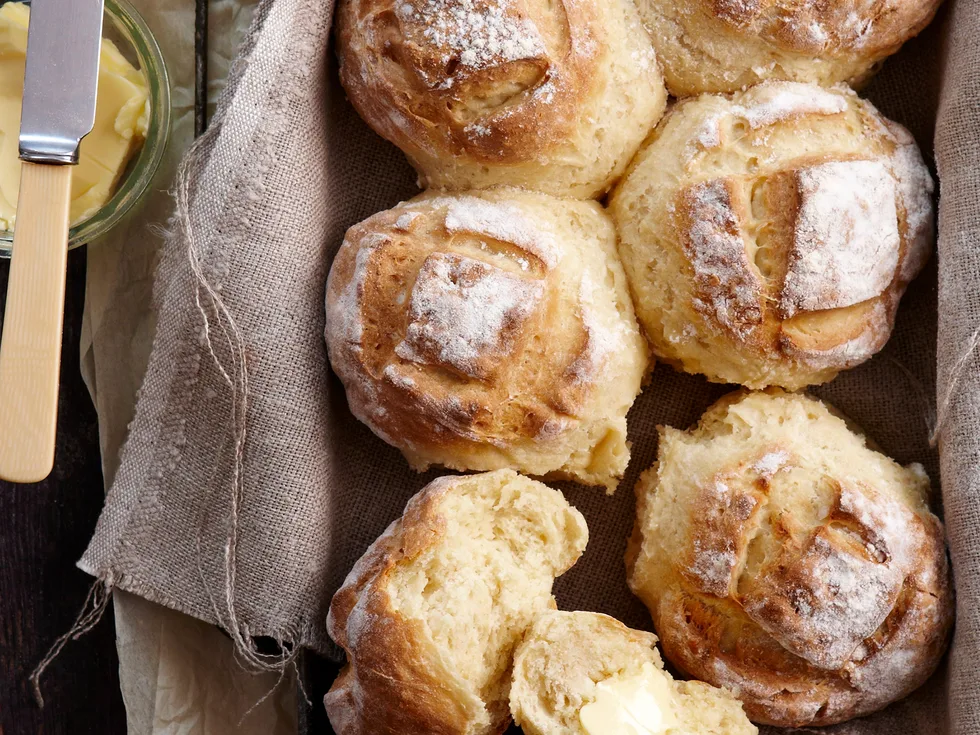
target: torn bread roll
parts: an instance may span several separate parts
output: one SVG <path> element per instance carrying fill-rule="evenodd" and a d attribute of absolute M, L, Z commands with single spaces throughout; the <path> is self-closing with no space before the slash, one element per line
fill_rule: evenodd
<path fill-rule="evenodd" d="M 656 635 L 628 628 L 614 618 L 599 613 L 551 611 L 540 615 L 526 634 L 515 655 L 510 704 L 514 719 L 526 735 L 607 735 L 611 733 L 633 733 L 637 735 L 754 735 L 759 731 L 748 720 L 739 701 L 728 691 L 697 681 L 675 681 L 665 669 L 656 648 Z"/>
<path fill-rule="evenodd" d="M 419 172 L 422 187 L 458 190 L 506 185 L 583 198 L 601 195 L 620 176 L 647 134 L 664 112 L 666 92 L 652 45 L 630 0 L 342 0 L 336 17 L 341 80 L 354 107 L 373 129 L 403 150 Z"/>
<path fill-rule="evenodd" d="M 424 194 L 350 228 L 328 278 L 326 337 L 332 366 L 344 383 L 352 412 L 379 436 L 402 451 L 416 470 L 438 465 L 458 470 L 515 469 L 529 475 L 568 478 L 614 490 L 629 461 L 625 416 L 638 393 L 647 362 L 647 350 L 636 323 L 623 270 L 616 254 L 614 226 L 598 204 L 506 188 L 458 195 Z"/>
<path fill-rule="evenodd" d="M 439 478 L 428 485 L 409 501 L 402 517 L 393 523 L 359 560 L 332 601 L 327 622 L 329 635 L 347 652 L 347 664 L 323 700 L 331 723 L 338 735 L 359 735 L 437 733 L 444 735 L 487 735 L 504 732 L 510 720 L 508 700 L 513 650 L 536 616 L 556 606 L 551 592 L 554 578 L 572 566 L 586 547 L 588 532 L 583 516 L 567 503 L 560 492 L 507 470 L 476 475 Z"/>
<path fill-rule="evenodd" d="M 636 524 L 628 545 L 627 564 L 630 586 L 649 608 L 666 658 L 685 674 L 734 691 L 754 722 L 789 727 L 827 725 L 870 714 L 911 693 L 934 672 L 946 648 L 953 619 L 953 598 L 942 524 L 928 509 L 929 481 L 920 464 L 904 467 L 869 447 L 867 441 L 819 400 L 772 389 L 768 392 L 736 392 L 715 403 L 691 432 L 662 428 L 657 463 L 638 482 Z"/>
<path fill-rule="evenodd" d="M 810 82 L 827 86 L 843 82 L 858 85 L 870 77 L 882 60 L 896 52 L 904 42 L 920 33 L 932 19 L 942 0 L 838 0 L 830 4 L 804 0 L 637 0 L 638 7 L 663 65 L 667 85 L 673 95 L 682 97 L 707 92 L 732 92 L 768 80 Z"/>
<path fill-rule="evenodd" d="M 620 252 L 634 297 L 637 314 L 656 356 L 688 372 L 700 373 L 712 380 L 760 388 L 772 385 L 793 389 L 830 380 L 841 370 L 860 364 L 881 349 L 890 335 L 900 297 L 929 256 L 933 235 L 932 179 L 910 134 L 846 88 L 824 89 L 811 85 L 772 81 L 731 96 L 707 95 L 680 102 L 664 119 L 611 198 L 610 210 L 620 234 Z"/>

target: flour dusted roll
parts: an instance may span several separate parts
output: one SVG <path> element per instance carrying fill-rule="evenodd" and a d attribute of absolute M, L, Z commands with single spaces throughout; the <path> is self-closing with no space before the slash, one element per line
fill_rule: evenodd
<path fill-rule="evenodd" d="M 554 578 L 573 565 L 585 548 L 589 534 L 583 518 L 558 491 L 506 470 L 478 475 L 441 478 L 431 483 L 410 500 L 402 517 L 393 523 L 359 560 L 332 601 L 327 622 L 329 635 L 347 652 L 347 664 L 323 700 L 331 723 L 338 735 L 417 735 L 424 732 L 445 735 L 489 735 L 504 732 L 510 719 L 508 700 L 512 655 L 526 628 L 542 613 L 556 606 L 551 591 Z"/>
<path fill-rule="evenodd" d="M 920 465 L 903 467 L 871 448 L 823 403 L 805 396 L 774 391 L 732 394 L 711 407 L 691 432 L 662 428 L 656 465 L 637 484 L 637 518 L 626 556 L 630 586 L 650 609 L 665 657 L 686 674 L 736 692 L 754 722 L 796 727 L 826 725 L 869 714 L 909 694 L 931 676 L 946 648 L 954 612 L 942 523 L 928 510 L 929 481 Z"/>
<path fill-rule="evenodd" d="M 942 0 L 838 0 L 832 3 L 804 0 L 637 0 L 640 13 L 657 49 L 670 93 L 681 97 L 706 92 L 731 92 L 768 80 L 785 80 L 830 85 L 842 82 L 859 84 L 869 77 L 883 59 L 897 51 L 904 42 L 918 34 L 932 19 Z"/>
<path fill-rule="evenodd" d="M 351 228 L 332 266 L 327 289 L 327 341 L 331 363 L 345 385 L 352 412 L 402 453 L 417 470 L 436 464 L 459 470 L 488 470 L 509 467 L 531 475 L 565 477 L 613 490 L 629 459 L 625 416 L 639 390 L 646 363 L 646 349 L 635 320 L 610 221 L 598 204 L 506 189 L 449 196 L 425 194 Z"/>
<path fill-rule="evenodd" d="M 600 195 L 618 178 L 665 108 L 666 92 L 655 54 L 630 0 L 341 0 L 337 17 L 341 81 L 358 112 L 376 131 L 402 149 L 419 172 L 423 186 L 459 190 L 504 184 L 584 198 Z"/>
<path fill-rule="evenodd" d="M 599 613 L 550 611 L 541 614 L 525 635 L 515 654 L 510 704 L 514 719 L 526 735 L 604 735 L 627 732 L 643 735 L 753 735 L 759 731 L 748 720 L 739 701 L 726 690 L 695 681 L 675 681 L 663 667 L 653 634 L 628 628 L 614 618 Z"/>
<path fill-rule="evenodd" d="M 667 115 L 612 196 L 610 210 L 620 232 L 620 252 L 633 292 L 638 317 L 657 355 L 689 372 L 702 373 L 712 380 L 761 387 L 776 385 L 793 389 L 830 380 L 841 370 L 859 364 L 881 349 L 890 335 L 900 296 L 928 258 L 933 234 L 932 181 L 913 140 L 904 128 L 888 120 L 846 88 L 827 89 L 788 82 L 770 82 L 729 97 L 710 94 L 681 102 Z"/>

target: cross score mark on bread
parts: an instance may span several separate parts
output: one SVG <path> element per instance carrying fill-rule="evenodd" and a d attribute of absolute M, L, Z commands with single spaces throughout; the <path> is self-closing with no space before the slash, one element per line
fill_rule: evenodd
<path fill-rule="evenodd" d="M 645 347 L 633 314 L 611 224 L 598 205 L 506 189 L 455 196 L 424 195 L 351 228 L 330 272 L 327 299 L 327 341 L 332 365 L 344 383 L 352 412 L 385 440 L 401 449 L 417 469 L 438 463 L 455 469 L 484 470 L 513 467 L 534 475 L 566 476 L 613 490 L 628 461 L 625 415 L 639 390 L 646 363 Z"/>
<path fill-rule="evenodd" d="M 825 381 L 874 355 L 888 340 L 900 296 L 927 259 L 932 236 L 932 181 L 909 134 L 848 91 L 773 81 L 729 98 L 711 95 L 680 103 L 665 119 L 613 195 L 610 208 L 621 234 L 620 251 L 634 292 L 638 315 L 657 356 L 715 380 L 759 387 L 778 384 L 792 389 Z"/>
<path fill-rule="evenodd" d="M 476 379 L 485 379 L 491 376 L 501 360 L 509 355 L 515 346 L 516 338 L 541 299 L 544 289 L 541 283 L 529 283 L 500 269 L 477 260 L 453 254 L 432 254 L 424 261 L 412 291 L 409 322 L 405 338 L 395 349 L 396 356 L 421 364 L 442 365 Z"/>
<path fill-rule="evenodd" d="M 684 246 L 701 292 L 694 305 L 740 338 L 749 338 L 752 330 L 763 323 L 763 314 L 769 304 L 783 321 L 799 314 L 851 306 L 879 297 L 891 284 L 898 270 L 901 243 L 896 210 L 896 185 L 889 169 L 879 161 L 856 160 L 827 162 L 776 173 L 769 176 L 707 180 L 681 191 L 680 215 L 688 221 Z M 769 220 L 750 243 L 744 232 L 759 220 Z M 755 253 L 751 262 L 746 251 L 754 245 Z"/>
<path fill-rule="evenodd" d="M 646 134 L 664 112 L 666 92 L 655 54 L 630 0 L 345 0 L 339 4 L 337 17 L 341 79 L 359 113 L 375 130 L 402 149 L 419 172 L 424 186 L 457 190 L 510 184 L 564 196 L 592 197 L 604 193 L 621 174 Z"/>
<path fill-rule="evenodd" d="M 947 644 L 952 618 L 952 597 L 942 526 L 926 505 L 928 481 L 920 467 L 904 468 L 865 446 L 865 442 L 819 402 L 803 396 L 774 392 L 732 394 L 710 409 L 691 433 L 663 428 L 658 463 L 637 485 L 637 519 L 627 556 L 631 588 L 649 605 L 667 657 L 685 673 L 736 692 L 754 721 L 785 726 L 826 725 L 873 712 L 913 691 L 933 672 Z"/>

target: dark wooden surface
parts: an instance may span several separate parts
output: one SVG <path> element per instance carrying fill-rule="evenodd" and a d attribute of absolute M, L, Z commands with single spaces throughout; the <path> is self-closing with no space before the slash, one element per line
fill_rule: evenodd
<path fill-rule="evenodd" d="M 46 704 L 42 711 L 34 702 L 26 679 L 54 640 L 71 627 L 93 579 L 74 567 L 95 527 L 103 498 L 96 415 L 79 373 L 79 339 L 84 296 L 85 248 L 70 252 L 56 461 L 53 475 L 38 485 L 12 485 L 0 481 L 0 735 L 125 734 L 125 711 L 120 693 L 111 604 L 102 622 L 89 635 L 68 644 L 41 681 Z M 5 300 L 8 262 L 0 259 L 0 306 Z"/>

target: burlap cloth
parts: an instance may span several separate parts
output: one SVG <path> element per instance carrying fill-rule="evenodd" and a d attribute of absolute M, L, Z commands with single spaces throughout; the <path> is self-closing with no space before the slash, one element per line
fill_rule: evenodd
<path fill-rule="evenodd" d="M 328 43 L 333 3 L 326 0 L 265 0 L 260 5 L 209 132 L 184 160 L 176 215 L 162 251 L 154 288 L 158 327 L 135 415 L 99 525 L 80 566 L 106 583 L 226 628 L 255 666 L 279 667 L 283 655 L 262 656 L 251 638 L 265 635 L 286 644 L 285 654 L 303 645 L 333 656 L 323 623 L 331 596 L 359 555 L 433 473 L 420 476 L 349 414 L 342 387 L 328 368 L 322 335 L 324 283 L 329 263 L 348 225 L 415 193 L 414 177 L 401 155 L 370 132 L 345 101 Z M 957 626 L 950 662 L 918 693 L 874 717 L 825 731 L 839 733 L 980 733 L 980 496 L 980 363 L 971 348 L 980 317 L 980 0 L 951 0 L 935 24 L 894 58 L 866 92 L 885 114 L 908 125 L 927 154 L 935 148 L 941 186 L 938 293 L 936 259 L 905 296 L 894 335 L 880 356 L 815 391 L 849 413 L 892 457 L 924 463 L 943 501 L 958 594 Z M 634 459 L 616 497 L 569 484 L 562 489 L 588 520 L 592 539 L 584 557 L 555 588 L 562 608 L 607 611 L 635 627 L 650 628 L 649 616 L 626 588 L 622 557 L 632 520 L 634 479 L 655 459 L 655 425 L 688 426 L 725 388 L 660 367 L 629 417 Z M 939 452 L 929 448 L 939 405 Z"/>

